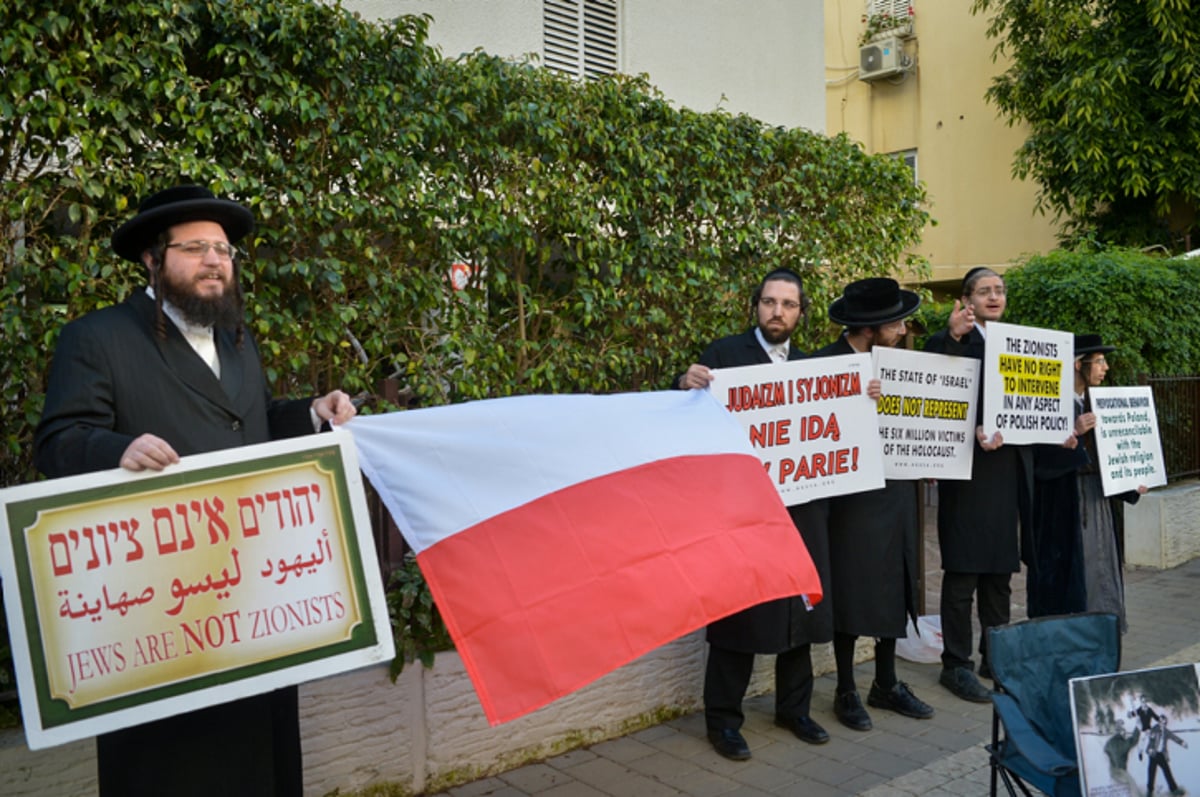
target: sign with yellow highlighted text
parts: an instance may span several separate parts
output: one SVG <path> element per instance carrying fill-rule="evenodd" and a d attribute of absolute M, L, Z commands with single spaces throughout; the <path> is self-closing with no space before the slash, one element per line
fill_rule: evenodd
<path fill-rule="evenodd" d="M 963 480 L 971 478 L 976 419 L 979 361 L 969 357 L 959 357 L 888 347 L 873 347 L 872 355 L 876 373 L 881 382 L 882 395 L 877 403 L 879 430 L 882 439 L 885 477 L 891 479 L 929 478 Z"/>
<path fill-rule="evenodd" d="M 392 659 L 393 645 L 355 450 L 349 433 L 334 432 L 187 457 L 162 472 L 133 473 L 120 469 L 0 489 L 0 568 L 26 735 L 31 749 L 50 746 Z"/>
<path fill-rule="evenodd" d="M 864 353 L 713 370 L 709 391 L 741 422 L 785 505 L 801 504 L 811 500 L 884 487 L 882 454 L 874 401 L 865 394 L 872 375 L 870 354 Z"/>
<path fill-rule="evenodd" d="M 987 323 L 985 353 L 982 372 L 984 389 L 982 423 L 985 435 L 990 437 L 998 430 L 1005 444 L 1061 444 L 1073 433 L 1074 407 L 1073 335 L 1066 332 L 994 322 Z"/>

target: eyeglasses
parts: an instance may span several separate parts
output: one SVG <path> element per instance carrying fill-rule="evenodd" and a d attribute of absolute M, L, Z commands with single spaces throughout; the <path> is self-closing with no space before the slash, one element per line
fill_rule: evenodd
<path fill-rule="evenodd" d="M 760 306 L 769 310 L 774 310 L 777 306 L 781 306 L 784 310 L 791 311 L 795 311 L 808 306 L 808 302 L 807 298 L 804 302 L 798 302 L 794 300 L 780 300 L 770 297 L 764 297 L 759 299 Z"/>
<path fill-rule="evenodd" d="M 972 295 L 979 297 L 985 297 L 989 296 L 1002 297 L 1006 296 L 1006 287 L 1002 285 L 1001 286 L 981 287 L 973 290 Z"/>
<path fill-rule="evenodd" d="M 1091 364 L 1108 365 L 1105 357 L 1103 355 L 1084 360 L 1084 364 Z"/>
<path fill-rule="evenodd" d="M 204 257 L 211 248 L 220 259 L 231 260 L 239 253 L 235 246 L 223 241 L 193 240 L 169 244 L 165 248 L 176 248 L 186 255 L 196 257 Z"/>

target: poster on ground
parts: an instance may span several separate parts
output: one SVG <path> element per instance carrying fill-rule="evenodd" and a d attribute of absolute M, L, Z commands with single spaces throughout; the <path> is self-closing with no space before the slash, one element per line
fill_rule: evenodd
<path fill-rule="evenodd" d="M 1175 795 L 1200 793 L 1200 686 L 1196 664 L 1181 664 L 1070 680 L 1071 707 L 1082 794 L 1086 797 L 1149 797 L 1156 794 Z"/>
<path fill-rule="evenodd" d="M 1092 410 L 1096 417 L 1095 438 L 1104 495 L 1110 496 L 1136 489 L 1140 486 L 1153 487 L 1167 484 L 1167 475 L 1152 389 L 1148 386 L 1129 387 L 1093 387 L 1088 389 Z"/>
<path fill-rule="evenodd" d="M 878 430 L 875 401 L 866 395 L 867 384 L 873 376 L 870 355 L 865 353 L 714 370 L 709 391 L 742 423 L 784 503 L 791 506 L 819 498 L 876 489 L 884 486 L 882 448 Z"/>
<path fill-rule="evenodd" d="M 162 472 L 134 473 L 119 469 L 0 489 L 0 570 L 24 724 L 30 748 L 46 747 L 392 659 L 393 644 L 355 450 L 348 434 L 337 432 L 187 457 Z"/>
<path fill-rule="evenodd" d="M 1005 444 L 1062 444 L 1073 431 L 1074 397 L 1074 335 L 1062 331 L 994 322 L 988 323 L 982 374 L 984 389 L 982 424 L 987 437 L 999 431 Z"/>
<path fill-rule="evenodd" d="M 958 357 L 890 347 L 874 347 L 872 353 L 875 373 L 880 380 L 882 394 L 877 404 L 878 422 L 883 452 L 885 477 L 889 479 L 929 478 L 955 480 L 970 480 L 975 436 L 979 361 L 969 357 Z"/>

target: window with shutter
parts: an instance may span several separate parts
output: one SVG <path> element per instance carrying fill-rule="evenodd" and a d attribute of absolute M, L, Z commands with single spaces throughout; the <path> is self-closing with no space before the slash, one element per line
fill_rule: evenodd
<path fill-rule="evenodd" d="M 618 70 L 618 15 L 617 0 L 544 0 L 543 11 L 544 43 L 544 62 L 546 67 L 584 78 L 591 78 L 614 73 Z"/>

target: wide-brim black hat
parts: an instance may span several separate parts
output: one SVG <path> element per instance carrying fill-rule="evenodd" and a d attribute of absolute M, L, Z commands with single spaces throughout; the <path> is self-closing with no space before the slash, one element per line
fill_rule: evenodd
<path fill-rule="evenodd" d="M 1087 354 L 1094 353 L 1108 353 L 1116 350 L 1115 346 L 1107 345 L 1103 345 L 1101 336 L 1097 334 L 1077 334 L 1074 338 L 1074 353 L 1076 357 Z"/>
<path fill-rule="evenodd" d="M 222 226 L 230 243 L 235 243 L 254 229 L 254 217 L 249 209 L 233 201 L 217 198 L 206 188 L 196 185 L 184 185 L 163 190 L 148 197 L 140 205 L 137 214 L 118 228 L 111 240 L 114 251 L 125 260 L 140 262 L 142 253 L 152 246 L 157 236 L 164 230 L 174 225 L 191 221 L 214 221 Z"/>
<path fill-rule="evenodd" d="M 915 292 L 901 289 L 897 281 L 889 278 L 870 278 L 851 283 L 844 288 L 842 296 L 832 302 L 828 310 L 829 319 L 836 324 L 849 327 L 867 327 L 885 324 L 902 319 L 912 314 L 920 306 L 920 297 Z"/>

